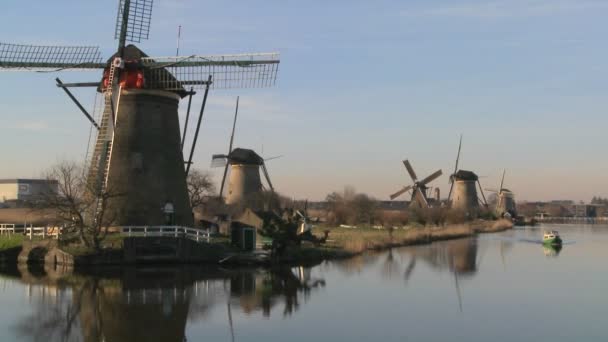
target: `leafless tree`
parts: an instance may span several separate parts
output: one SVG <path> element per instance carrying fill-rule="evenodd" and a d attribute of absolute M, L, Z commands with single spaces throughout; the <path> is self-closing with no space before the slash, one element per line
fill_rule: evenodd
<path fill-rule="evenodd" d="M 57 191 L 51 191 L 44 193 L 38 207 L 46 209 L 51 209 L 54 213 L 56 223 L 63 226 L 63 236 L 69 238 L 76 236 L 83 245 L 93 248 L 98 252 L 101 248 L 101 242 L 106 238 L 109 228 L 115 224 L 118 210 L 116 208 L 110 209 L 109 203 L 112 198 L 120 196 L 118 192 L 107 189 L 101 193 L 96 190 L 93 182 L 88 182 L 81 166 L 73 162 L 67 161 L 61 161 L 47 171 L 45 177 L 50 180 L 56 180 L 58 184 Z"/>
<path fill-rule="evenodd" d="M 187 182 L 188 190 L 190 201 L 192 208 L 196 208 L 202 205 L 206 202 L 208 198 L 215 195 L 216 189 L 211 176 L 208 172 L 204 172 L 199 170 L 192 170 L 189 174 L 187 178 Z"/>

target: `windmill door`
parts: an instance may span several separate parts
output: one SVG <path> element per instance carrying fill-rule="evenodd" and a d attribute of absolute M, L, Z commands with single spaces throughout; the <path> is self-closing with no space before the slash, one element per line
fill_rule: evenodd
<path fill-rule="evenodd" d="M 256 232 L 254 228 L 248 227 L 243 229 L 242 249 L 247 251 L 251 251 L 255 249 L 256 243 Z"/>

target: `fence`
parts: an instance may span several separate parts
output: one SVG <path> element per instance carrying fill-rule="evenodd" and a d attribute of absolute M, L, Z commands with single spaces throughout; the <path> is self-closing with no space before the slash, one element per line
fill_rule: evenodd
<path fill-rule="evenodd" d="M 121 233 L 129 237 L 133 236 L 146 237 L 185 237 L 198 242 L 210 242 L 210 231 L 194 228 L 179 226 L 125 226 L 120 228 Z M 0 224 L 0 235 L 16 234 L 18 233 L 26 235 L 31 239 L 35 236 L 40 236 L 45 239 L 47 236 L 58 238 L 63 229 L 60 227 L 36 227 L 24 225 L 6 224 Z"/>
<path fill-rule="evenodd" d="M 51 227 L 47 226 L 41 227 L 34 227 L 33 225 L 27 226 L 26 224 L 22 225 L 8 224 L 0 224 L 0 235 L 23 234 L 29 237 L 30 241 L 34 236 L 40 236 L 43 238 L 50 236 L 56 238 L 58 238 L 61 233 L 62 229 L 61 227 Z"/>
<path fill-rule="evenodd" d="M 205 230 L 180 226 L 125 226 L 121 228 L 121 233 L 129 237 L 135 236 L 144 237 L 185 237 L 198 242 L 210 242 L 210 230 Z"/>

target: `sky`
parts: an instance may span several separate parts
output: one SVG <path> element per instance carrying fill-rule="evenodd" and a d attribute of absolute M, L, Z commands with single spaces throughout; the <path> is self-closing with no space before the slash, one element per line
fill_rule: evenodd
<path fill-rule="evenodd" d="M 281 60 L 277 85 L 273 88 L 220 90 L 211 91 L 194 159 L 196 169 L 210 170 L 219 184 L 222 169 L 210 169 L 211 154 L 227 152 L 236 96 L 242 97 L 234 146 L 254 149 L 264 157 L 283 156 L 267 163 L 275 189 L 289 197 L 322 200 L 328 193 L 352 186 L 381 200 L 411 182 L 401 161 L 409 158 L 420 179 L 440 168 L 445 175 L 432 183 L 446 196 L 449 189 L 448 175 L 453 171 L 460 133 L 464 139 L 459 167 L 477 172 L 484 187 L 498 188 L 503 168 L 507 170 L 505 186 L 514 191 L 518 200 L 574 199 L 588 201 L 594 196 L 608 196 L 608 160 L 606 156 L 608 120 L 608 46 L 604 43 L 608 33 L 606 0 L 415 0 L 404 1 L 314 0 L 303 1 L 275 0 L 155 0 L 149 40 L 137 45 L 151 56 L 175 55 L 178 25 L 182 27 L 180 55 L 280 52 Z M 37 177 L 59 160 L 84 161 L 91 125 L 62 91 L 54 86 L 56 76 L 67 82 L 87 82 L 99 80 L 99 72 L 62 72 L 58 73 L 0 72 L 0 148 L 2 159 L 0 178 Z M 99 45 L 106 59 L 115 51 L 114 28 L 118 0 L 92 1 L 62 0 L 3 0 L 0 22 L 0 42 L 48 45 Z M 89 88 L 74 91 L 89 111 L 94 108 L 95 92 Z M 179 117 L 184 122 L 186 102 L 182 102 Z M 192 104 L 198 109 L 201 95 Z"/>

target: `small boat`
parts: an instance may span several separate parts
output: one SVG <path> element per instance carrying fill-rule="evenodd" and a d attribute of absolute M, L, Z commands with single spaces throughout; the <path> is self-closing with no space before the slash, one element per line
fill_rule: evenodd
<path fill-rule="evenodd" d="M 557 231 L 549 231 L 544 233 L 543 238 L 543 244 L 548 245 L 560 245 L 562 244 L 562 240 Z"/>

